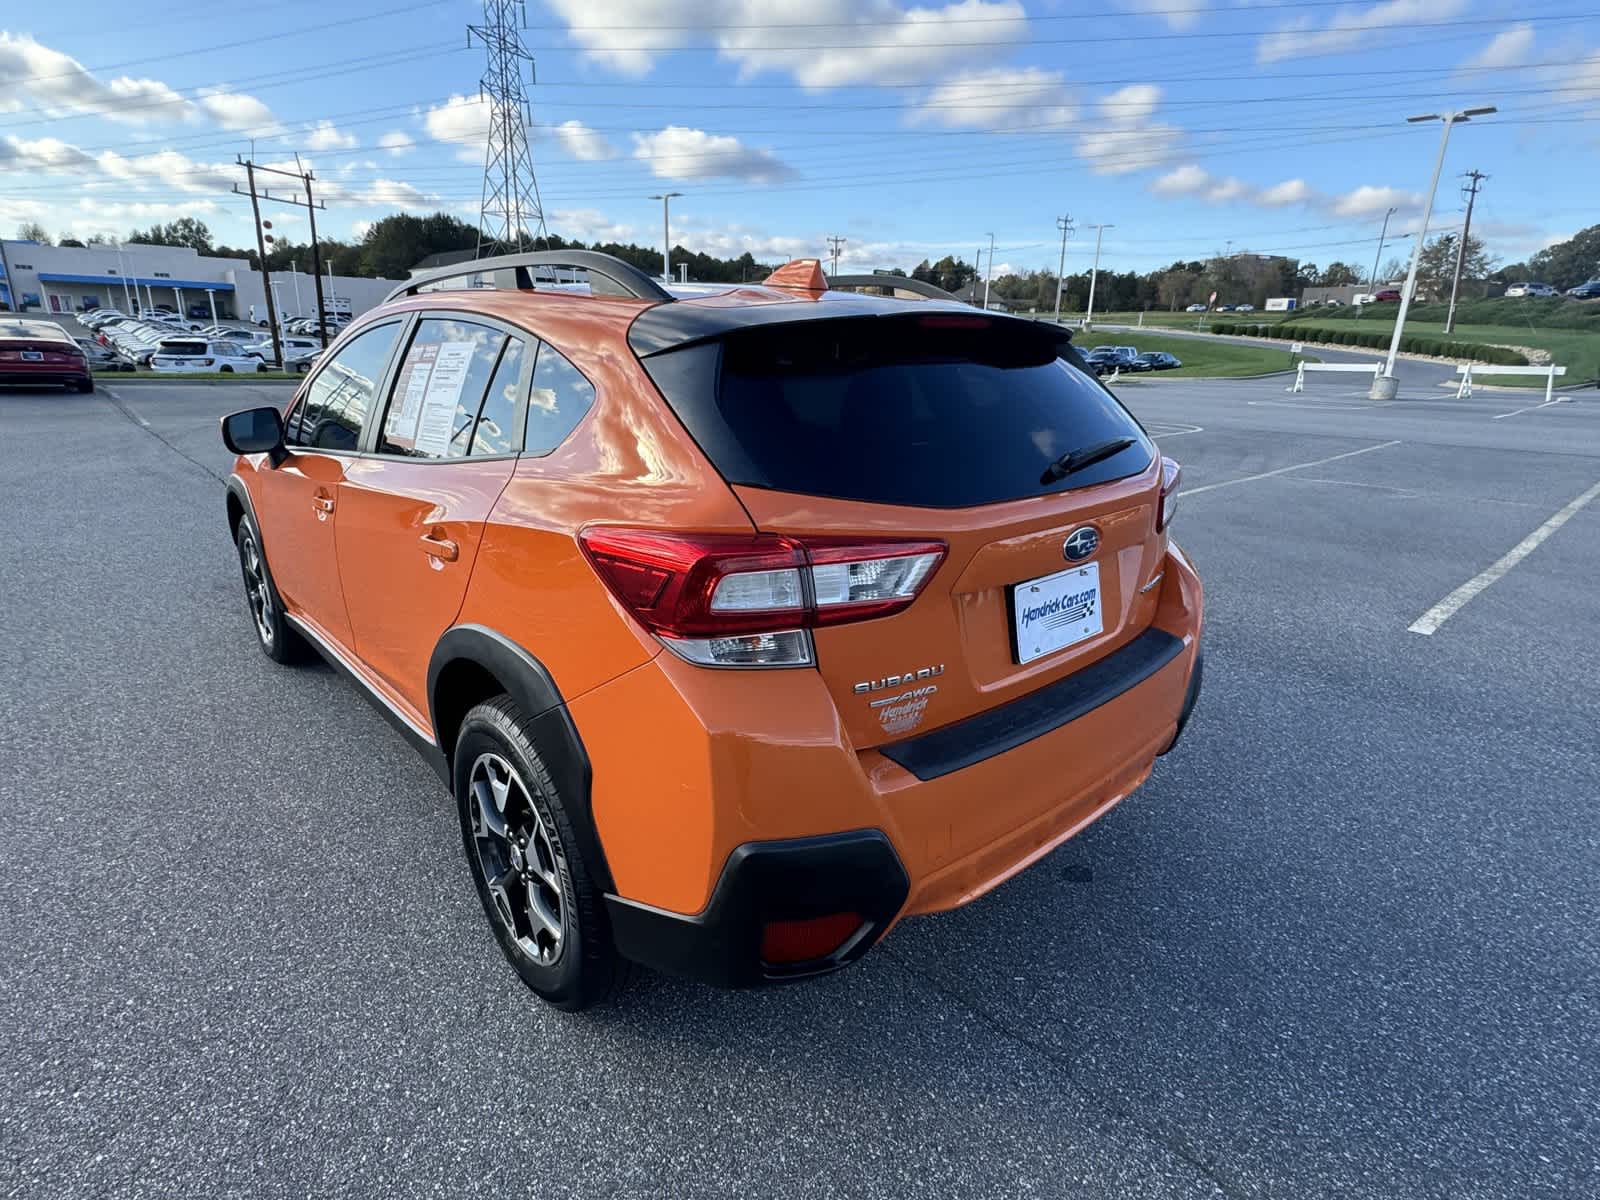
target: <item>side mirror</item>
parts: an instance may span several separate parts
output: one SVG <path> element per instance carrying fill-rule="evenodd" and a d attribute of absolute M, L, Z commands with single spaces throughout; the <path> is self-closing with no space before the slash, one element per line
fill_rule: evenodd
<path fill-rule="evenodd" d="M 281 415 L 276 407 L 266 406 L 236 412 L 221 418 L 221 433 L 224 444 L 234 454 L 266 453 L 275 468 L 288 456 L 284 444 L 284 432 Z"/>

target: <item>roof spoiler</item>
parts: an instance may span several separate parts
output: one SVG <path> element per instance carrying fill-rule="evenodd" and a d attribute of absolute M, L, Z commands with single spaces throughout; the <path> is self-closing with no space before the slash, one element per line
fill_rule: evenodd
<path fill-rule="evenodd" d="M 420 273 L 393 290 L 385 297 L 384 304 L 415 295 L 423 289 L 450 279 L 481 275 L 492 276 L 492 287 L 504 290 L 536 290 L 535 276 L 537 268 L 582 270 L 588 273 L 591 293 L 595 295 L 619 296 L 659 303 L 671 302 L 675 299 L 661 284 L 634 266 L 609 254 L 584 250 L 563 250 L 513 254 L 466 261 Z"/>

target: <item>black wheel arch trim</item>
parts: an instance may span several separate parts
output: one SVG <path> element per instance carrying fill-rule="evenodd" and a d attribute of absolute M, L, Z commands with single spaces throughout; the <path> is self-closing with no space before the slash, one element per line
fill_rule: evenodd
<path fill-rule="evenodd" d="M 612 891 L 613 883 L 592 813 L 592 764 L 562 693 L 541 660 L 503 634 L 482 625 L 466 624 L 451 627 L 438 640 L 430 658 L 427 676 L 428 716 L 436 743 L 447 764 L 452 765 L 457 730 L 444 728 L 440 716 L 453 710 L 440 688 L 448 667 L 467 662 L 492 676 L 516 702 L 528 721 L 526 731 L 550 773 L 579 842 L 578 848 L 599 888 Z"/>

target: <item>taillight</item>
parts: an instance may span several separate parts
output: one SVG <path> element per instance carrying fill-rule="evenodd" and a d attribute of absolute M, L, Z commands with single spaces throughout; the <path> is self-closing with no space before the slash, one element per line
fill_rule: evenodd
<path fill-rule="evenodd" d="M 214 359 L 210 358 L 205 358 L 201 360 L 201 365 L 208 366 L 214 365 Z"/>
<path fill-rule="evenodd" d="M 1178 488 L 1181 481 L 1181 467 L 1176 461 L 1164 456 L 1161 460 L 1162 477 L 1160 502 L 1157 525 L 1157 533 L 1167 529 L 1176 513 L 1178 504 Z"/>
<path fill-rule="evenodd" d="M 612 594 L 642 624 L 682 658 L 708 666 L 805 666 L 814 663 L 811 628 L 886 616 L 910 606 L 947 552 L 943 542 L 856 542 L 833 538 L 804 539 L 773 535 L 679 534 L 600 526 L 582 531 L 579 544 Z"/>

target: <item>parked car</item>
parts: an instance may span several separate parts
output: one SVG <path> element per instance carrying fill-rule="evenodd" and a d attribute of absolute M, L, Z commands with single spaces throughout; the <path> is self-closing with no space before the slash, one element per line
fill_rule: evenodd
<path fill-rule="evenodd" d="M 1116 373 L 1122 371 L 1136 371 L 1140 369 L 1137 365 L 1139 354 L 1136 348 L 1127 346 L 1112 346 L 1108 345 L 1091 349 L 1084 357 L 1096 374 L 1102 375 Z"/>
<path fill-rule="evenodd" d="M 981 895 L 1119 802 L 1181 734 L 1200 687 L 1201 582 L 1170 536 L 1181 475 L 1116 399 L 1061 360 L 1077 356 L 1056 326 L 943 302 L 829 292 L 816 260 L 788 264 L 762 285 L 676 298 L 638 269 L 598 253 L 563 251 L 486 260 L 417 274 L 356 322 L 290 400 L 226 416 L 222 440 L 236 456 L 225 495 L 252 637 L 274 662 L 314 647 L 341 665 L 427 756 L 455 796 L 466 864 L 496 942 L 525 985 L 555 1006 L 578 1010 L 607 994 L 624 958 L 725 986 L 815 977 L 859 959 L 903 917 L 953 908 Z M 470 271 L 553 268 L 587 268 L 606 290 L 426 290 Z M 383 798 L 352 794 L 348 802 L 378 820 Z"/>
<path fill-rule="evenodd" d="M 1215 312 L 1231 312 L 1235 311 L 1235 306 L 1227 304 L 1216 306 Z"/>
<path fill-rule="evenodd" d="M 92 372 L 99 371 L 115 372 L 136 370 L 134 364 L 119 357 L 116 352 L 90 338 L 80 337 L 73 339 L 82 350 Z"/>
<path fill-rule="evenodd" d="M 1401 298 L 1401 290 L 1392 288 L 1376 290 L 1369 298 L 1371 302 L 1399 302 Z"/>
<path fill-rule="evenodd" d="M 242 354 L 231 343 L 194 337 L 162 339 L 150 362 L 151 370 L 158 372 L 186 373 L 190 372 L 255 373 L 267 370 L 266 365 L 256 358 Z"/>
<path fill-rule="evenodd" d="M 90 368 L 83 349 L 54 321 L 8 317 L 0 318 L 0 383 L 62 386 L 83 393 L 94 392 L 94 385 Z"/>
<path fill-rule="evenodd" d="M 1329 298 L 1323 302 L 1327 307 L 1334 308 L 1343 307 L 1344 303 L 1340 300 L 1336 298 Z"/>
<path fill-rule="evenodd" d="M 1234 311 L 1239 312 L 1254 312 L 1256 307 L 1252 304 L 1247 303 L 1235 306 Z"/>
<path fill-rule="evenodd" d="M 1140 369 L 1155 371 L 1174 369 L 1182 366 L 1181 361 L 1171 354 L 1166 352 L 1144 352 L 1138 356 L 1137 362 L 1141 364 Z"/>
<path fill-rule="evenodd" d="M 286 362 L 296 359 L 306 354 L 322 350 L 322 344 L 318 338 L 283 336 L 279 339 L 283 356 Z M 264 361 L 273 361 L 273 342 L 269 336 L 252 343 L 241 345 L 241 352 Z"/>
<path fill-rule="evenodd" d="M 1570 297 L 1581 299 L 1595 299 L 1600 298 L 1600 279 L 1593 279 L 1585 282 L 1567 290 L 1566 295 Z"/>
<path fill-rule="evenodd" d="M 1559 294 L 1556 288 L 1547 284 L 1536 282 L 1520 282 L 1513 284 L 1506 289 L 1504 295 L 1509 298 L 1554 296 Z"/>
<path fill-rule="evenodd" d="M 1199 303 L 1188 305 L 1185 311 L 1189 313 L 1202 313 L 1207 311 L 1207 306 Z"/>

